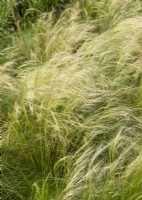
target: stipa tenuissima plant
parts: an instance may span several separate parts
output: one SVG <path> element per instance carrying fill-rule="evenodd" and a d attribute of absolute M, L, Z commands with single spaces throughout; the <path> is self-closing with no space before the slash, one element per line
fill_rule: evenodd
<path fill-rule="evenodd" d="M 104 1 L 106 0 L 101 1 L 97 0 L 83 0 L 79 2 L 77 0 L 77 2 L 76 6 L 80 8 L 81 8 L 81 13 L 82 17 L 88 20 L 93 19 L 96 21 L 96 31 L 100 33 L 101 33 L 111 28 L 112 28 L 122 21 L 128 18 L 140 15 L 141 11 L 141 3 L 139 0 L 135 1 L 129 0 L 110 0 Z"/>
<path fill-rule="evenodd" d="M 79 199 L 86 200 L 135 200 L 142 199 L 142 179 L 140 175 L 142 171 L 142 149 L 141 145 L 142 139 L 142 71 L 141 67 L 142 61 L 141 56 L 142 52 L 141 48 L 142 42 L 142 18 L 139 16 L 123 20 L 114 27 L 101 34 L 94 34 L 95 20 L 90 22 L 80 21 L 80 14 L 75 11 L 72 15 L 68 8 L 55 25 L 53 18 L 48 18 L 48 23 L 42 19 L 35 27 L 35 29 L 28 38 L 21 36 L 15 39 L 16 43 L 11 48 L 11 54 L 9 49 L 2 50 L 3 60 L 13 60 L 13 63 L 2 65 L 1 72 L 3 78 L 1 83 L 2 105 L 6 102 L 10 102 L 10 107 L 2 110 L 4 135 L 3 140 L 3 182 L 4 186 L 3 199 L 25 199 L 44 200 L 48 199 L 73 200 Z M 31 35 L 35 43 L 29 45 L 27 41 L 31 41 Z M 14 100 L 9 100 L 7 91 L 11 91 L 10 97 Z M 13 69 L 17 70 L 15 74 Z"/>

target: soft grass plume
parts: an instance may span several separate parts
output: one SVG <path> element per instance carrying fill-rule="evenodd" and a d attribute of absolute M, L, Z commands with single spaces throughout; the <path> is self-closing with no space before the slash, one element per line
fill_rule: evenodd
<path fill-rule="evenodd" d="M 142 140 L 142 61 L 141 57 L 142 53 L 141 47 L 142 39 L 142 16 L 135 16 L 137 7 L 140 2 L 136 0 L 136 6 L 133 2 L 129 2 L 134 9 L 131 15 L 119 21 L 113 26 L 109 26 L 105 32 L 99 33 L 95 31 L 96 20 L 81 20 L 81 16 L 76 7 L 65 11 L 56 23 L 55 23 L 52 13 L 39 20 L 31 32 L 27 33 L 21 33 L 19 37 L 15 37 L 13 46 L 2 51 L 3 61 L 7 61 L 7 64 L 3 65 L 0 72 L 3 78 L 1 82 L 2 106 L 6 102 L 10 102 L 10 109 L 2 109 L 3 121 L 2 126 L 4 134 L 3 139 L 3 183 L 5 187 L 3 194 L 5 200 L 14 199 L 29 199 L 39 200 L 52 199 L 73 200 L 77 199 L 88 200 L 113 200 L 128 199 L 135 200 L 141 199 L 142 195 L 142 180 L 140 175 L 142 171 L 142 148 L 141 144 Z M 7 90 L 12 92 L 13 100 L 9 100 Z"/>
<path fill-rule="evenodd" d="M 49 60 L 54 56 L 61 54 L 67 53 L 72 53 L 76 51 L 82 43 L 86 40 L 90 40 L 91 34 L 91 28 L 93 29 L 92 23 L 81 22 L 83 23 L 77 23 L 79 12 L 73 8 L 69 8 L 65 11 L 64 11 L 57 21 L 55 21 L 54 16 L 54 12 L 47 14 L 43 14 L 36 24 L 31 30 L 20 32 L 17 34 L 20 36 L 13 37 L 13 46 L 10 47 L 2 51 L 1 54 L 4 60 L 8 61 L 15 60 L 15 68 L 18 69 L 24 68 L 35 67 L 40 66 L 44 63 Z"/>
<path fill-rule="evenodd" d="M 109 29 L 114 27 L 119 23 L 126 19 L 131 17 L 135 17 L 139 15 L 141 15 L 141 1 L 137 0 L 136 1 L 130 0 L 107 0 L 98 1 L 100 0 L 83 0 L 79 2 L 77 0 L 76 7 L 82 8 L 81 9 L 81 14 L 83 18 L 89 20 L 94 19 L 96 24 L 96 31 L 100 33 L 101 33 Z"/>

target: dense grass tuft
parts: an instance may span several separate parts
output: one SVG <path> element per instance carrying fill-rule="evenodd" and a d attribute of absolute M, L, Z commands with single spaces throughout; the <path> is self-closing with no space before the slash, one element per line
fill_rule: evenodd
<path fill-rule="evenodd" d="M 142 199 L 142 101 L 142 28 L 141 1 L 91 1 L 87 0 L 80 3 L 74 3 L 63 12 L 56 22 L 53 12 L 43 15 L 31 29 L 20 32 L 12 36 L 12 44 L 0 52 L 1 57 L 0 76 L 1 74 L 0 86 L 2 134 L 3 135 L 2 146 L 3 200 L 77 200 L 138 200 Z"/>

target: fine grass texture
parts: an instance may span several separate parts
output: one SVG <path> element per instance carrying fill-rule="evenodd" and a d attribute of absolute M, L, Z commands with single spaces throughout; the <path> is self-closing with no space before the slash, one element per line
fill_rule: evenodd
<path fill-rule="evenodd" d="M 142 83 L 142 28 L 141 1 L 116 1 L 112 0 L 106 1 L 94 1 L 86 0 L 81 3 L 75 2 L 63 12 L 56 22 L 54 15 L 54 11 L 47 14 L 43 14 L 34 26 L 29 30 L 25 30 L 12 36 L 12 43 L 0 52 L 0 77 L 0 93 L 1 115 L 2 145 L 2 200 L 142 200 Z"/>

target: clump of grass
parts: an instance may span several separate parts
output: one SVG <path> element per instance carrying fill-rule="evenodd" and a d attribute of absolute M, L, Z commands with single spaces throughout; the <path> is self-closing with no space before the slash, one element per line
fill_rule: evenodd
<path fill-rule="evenodd" d="M 3 121 L 2 128 L 4 133 L 3 140 L 3 183 L 5 187 L 3 194 L 4 200 L 15 199 L 32 199 L 36 200 L 55 199 L 69 200 L 80 199 L 114 200 L 127 199 L 135 200 L 141 199 L 142 193 L 142 180 L 140 176 L 142 164 L 142 149 L 141 145 L 142 139 L 142 89 L 141 50 L 142 20 L 141 16 L 135 16 L 135 11 L 139 2 L 138 0 L 136 3 L 130 2 L 134 9 L 129 19 L 121 15 L 123 20 L 118 20 L 115 26 L 109 26 L 106 31 L 99 34 L 94 31 L 97 19 L 89 21 L 87 20 L 80 20 L 80 10 L 68 8 L 55 23 L 52 13 L 45 17 L 40 19 L 30 33 L 23 33 L 13 39 L 13 46 L 2 51 L 3 61 L 13 61 L 13 63 L 3 65 L 0 72 L 3 78 L 0 85 L 1 103 L 11 105 L 6 109 L 2 110 Z M 10 96 L 13 100 L 8 98 L 9 91 L 11 91 Z"/>
<path fill-rule="evenodd" d="M 77 23 L 79 12 L 73 8 L 69 8 L 65 11 L 64 11 L 57 22 L 54 21 L 54 11 L 48 14 L 44 14 L 38 21 L 36 25 L 30 30 L 23 32 L 19 33 L 13 39 L 13 45 L 10 47 L 2 51 L 1 54 L 4 59 L 4 61 L 15 60 L 15 67 L 14 65 L 15 71 L 18 67 L 18 74 L 20 68 L 31 68 L 40 66 L 57 54 L 58 57 L 66 52 L 70 53 L 69 55 L 77 50 L 82 44 L 85 40 L 90 40 L 92 34 L 90 29 L 93 29 L 92 24 L 83 22 L 81 23 Z M 73 36 L 76 35 L 76 37 Z"/>
<path fill-rule="evenodd" d="M 130 1 L 122 0 L 117 1 L 115 0 L 102 1 L 96 0 L 84 0 L 78 3 L 77 1 L 77 7 L 78 5 L 81 9 L 82 17 L 88 20 L 93 19 L 96 21 L 96 31 L 100 33 L 101 33 L 111 28 L 112 28 L 122 21 L 128 18 L 133 17 L 140 15 L 141 15 L 141 2 L 138 0 L 139 1 L 135 1 L 129 0 Z"/>

